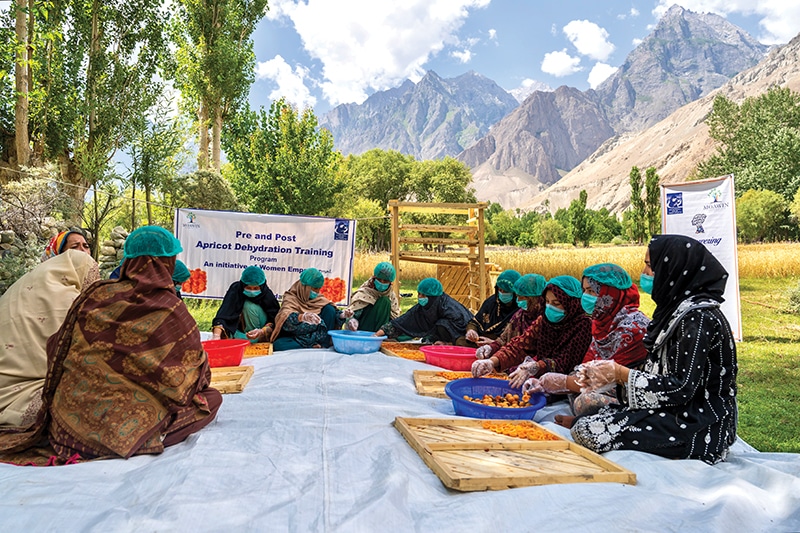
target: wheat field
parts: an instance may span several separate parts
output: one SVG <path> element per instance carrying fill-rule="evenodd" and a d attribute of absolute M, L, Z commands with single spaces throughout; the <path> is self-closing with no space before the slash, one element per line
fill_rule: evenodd
<path fill-rule="evenodd" d="M 487 261 L 498 265 L 500 270 L 513 269 L 523 274 L 537 273 L 549 278 L 564 274 L 579 277 L 585 268 L 594 264 L 608 262 L 620 265 L 636 280 L 642 270 L 646 246 L 594 246 L 586 248 L 577 248 L 572 246 L 529 249 L 509 248 L 486 248 Z M 772 243 L 738 245 L 739 278 L 780 278 L 800 276 L 800 243 Z M 377 262 L 390 260 L 389 253 L 356 253 L 354 264 L 354 278 L 360 280 L 368 278 Z M 399 278 L 405 280 L 418 280 L 436 275 L 436 265 L 403 261 L 400 266 Z"/>

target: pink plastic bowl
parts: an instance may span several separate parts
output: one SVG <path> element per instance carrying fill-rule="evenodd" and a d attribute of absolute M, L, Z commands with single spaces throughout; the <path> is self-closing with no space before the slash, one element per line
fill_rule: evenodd
<path fill-rule="evenodd" d="M 242 360 L 245 349 L 251 342 L 246 339 L 222 339 L 220 340 L 211 340 L 203 341 L 202 344 L 208 355 L 209 366 L 213 368 L 218 367 L 239 366 Z"/>
<path fill-rule="evenodd" d="M 426 363 L 444 368 L 449 370 L 460 371 L 467 371 L 471 370 L 472 363 L 476 360 L 475 354 L 477 348 L 445 345 L 429 345 L 427 346 L 421 346 L 420 349 L 424 354 Z"/>

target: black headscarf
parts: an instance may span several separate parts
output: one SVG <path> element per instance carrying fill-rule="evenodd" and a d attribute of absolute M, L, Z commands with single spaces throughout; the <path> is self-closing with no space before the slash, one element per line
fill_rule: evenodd
<path fill-rule="evenodd" d="M 721 303 L 724 299 L 723 295 L 728 276 L 727 271 L 703 244 L 689 237 L 681 235 L 655 235 L 649 243 L 650 264 L 654 274 L 652 298 L 657 305 L 643 343 L 650 349 L 660 331 L 668 326 L 671 316 L 680 303 L 688 298 L 699 296 L 714 300 Z"/>
<path fill-rule="evenodd" d="M 241 314 L 244 306 L 244 302 L 248 300 L 258 305 L 263 309 L 267 316 L 267 322 L 274 324 L 276 316 L 280 308 L 276 297 L 266 283 L 260 285 L 261 293 L 257 296 L 252 298 L 245 296 L 243 292 L 245 285 L 242 281 L 236 281 L 230 286 L 216 315 L 212 322 L 212 326 L 219 325 L 223 327 L 229 336 L 233 335 L 239 327 Z"/>
<path fill-rule="evenodd" d="M 451 342 L 465 333 L 466 327 L 473 315 L 461 303 L 446 294 L 442 294 L 438 296 L 428 296 L 428 304 L 424 307 L 418 304 L 410 308 L 406 313 L 391 321 L 392 325 L 403 333 L 415 337 L 434 337 L 438 340 L 442 340 L 446 342 Z M 439 339 L 436 333 L 438 326 L 447 331 L 451 338 L 447 339 Z"/>

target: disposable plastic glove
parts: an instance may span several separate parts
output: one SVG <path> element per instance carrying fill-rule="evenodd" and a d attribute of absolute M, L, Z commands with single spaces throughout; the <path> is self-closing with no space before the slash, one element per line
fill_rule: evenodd
<path fill-rule="evenodd" d="M 465 336 L 468 341 L 472 342 L 476 342 L 479 338 L 479 337 L 478 333 L 474 330 L 471 330 L 471 329 L 467 331 Z"/>
<path fill-rule="evenodd" d="M 473 363 L 471 368 L 473 377 L 478 378 L 489 374 L 494 371 L 494 366 L 493 362 L 489 359 L 484 359 L 482 360 L 477 360 Z"/>
<path fill-rule="evenodd" d="M 350 318 L 345 324 L 345 328 L 350 331 L 357 331 L 358 329 L 359 324 L 358 320 L 354 318 Z"/>
<path fill-rule="evenodd" d="M 320 324 L 322 318 L 318 314 L 310 312 L 306 312 L 299 315 L 298 320 L 305 323 L 316 325 Z"/>
<path fill-rule="evenodd" d="M 617 363 L 612 360 L 595 360 L 583 364 L 579 366 L 577 379 L 583 393 L 592 391 L 603 392 L 610 390 L 616 385 L 616 377 Z"/>
<path fill-rule="evenodd" d="M 539 379 L 532 377 L 527 379 L 524 383 L 522 387 L 522 394 L 531 394 L 539 392 L 545 392 L 541 385 Z"/>
<path fill-rule="evenodd" d="M 563 394 L 569 392 L 567 385 L 567 375 L 553 372 L 548 372 L 538 378 L 540 385 L 544 392 L 551 394 Z"/>
<path fill-rule="evenodd" d="M 339 314 L 340 318 L 344 320 L 353 317 L 354 313 L 354 311 L 348 308 L 346 308 L 341 311 L 340 316 Z"/>
<path fill-rule="evenodd" d="M 539 370 L 538 361 L 534 360 L 529 356 L 509 375 L 509 384 L 511 388 L 520 388 L 528 378 L 535 377 Z"/>
<path fill-rule="evenodd" d="M 263 331 L 260 327 L 255 329 L 251 330 L 246 333 L 246 337 L 249 339 L 256 339 L 260 338 L 263 333 Z"/>
<path fill-rule="evenodd" d="M 492 349 L 490 345 L 485 345 L 477 348 L 475 355 L 477 360 L 486 359 L 492 355 Z"/>

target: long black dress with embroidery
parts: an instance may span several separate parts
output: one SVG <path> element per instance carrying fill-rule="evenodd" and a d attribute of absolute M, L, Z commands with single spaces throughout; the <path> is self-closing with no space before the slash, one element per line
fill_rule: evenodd
<path fill-rule="evenodd" d="M 643 451 L 671 458 L 694 458 L 713 464 L 726 458 L 728 449 L 736 439 L 737 415 L 736 392 L 736 349 L 730 327 L 719 306 L 727 273 L 702 245 L 687 237 L 678 238 L 679 248 L 666 239 L 677 236 L 658 236 L 650 243 L 650 256 L 654 271 L 654 301 L 672 313 L 664 316 L 656 311 L 645 339 L 648 357 L 643 371 L 631 370 L 627 383 L 617 392 L 624 405 L 604 407 L 598 414 L 577 418 L 571 433 L 576 442 L 598 452 L 622 449 Z M 693 259 L 683 256 L 696 254 L 696 245 L 706 252 Z M 687 292 L 691 294 L 684 299 L 679 297 Z"/>

